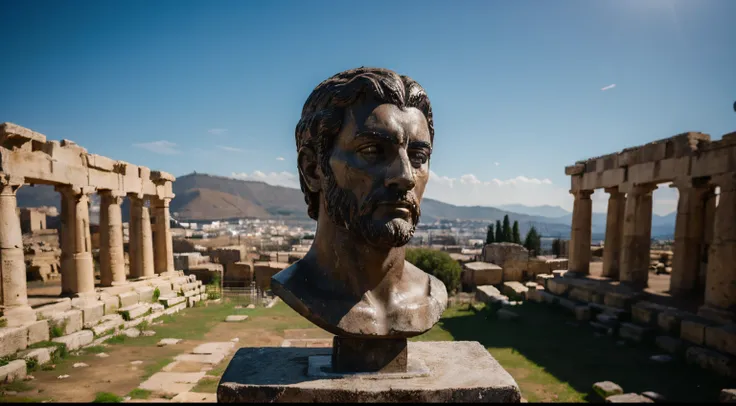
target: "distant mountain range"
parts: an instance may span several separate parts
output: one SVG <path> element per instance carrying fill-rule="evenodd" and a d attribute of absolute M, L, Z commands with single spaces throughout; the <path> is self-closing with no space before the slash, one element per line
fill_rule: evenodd
<path fill-rule="evenodd" d="M 196 173 L 192 173 L 177 178 L 173 185 L 173 190 L 176 196 L 171 203 L 170 209 L 173 217 L 180 221 L 205 221 L 241 218 L 272 218 L 308 220 L 303 193 L 298 189 L 270 185 L 262 182 L 242 180 Z M 422 223 L 427 223 L 445 219 L 476 220 L 490 223 L 509 215 L 511 221 L 518 220 L 522 236 L 533 225 L 545 236 L 569 238 L 572 214 L 559 206 L 525 206 L 520 204 L 504 205 L 498 208 L 482 206 L 458 206 L 426 198 L 422 202 Z M 60 210 L 60 196 L 49 186 L 21 187 L 17 193 L 18 204 L 22 207 L 53 206 Z M 666 237 L 674 234 L 675 212 L 665 216 L 652 215 L 652 236 Z M 593 240 L 599 240 L 605 237 L 606 213 L 594 213 L 592 220 Z M 123 218 L 127 222 L 128 208 L 127 199 L 123 205 Z M 92 223 L 97 214 L 93 209 Z M 92 205 L 96 204 L 97 199 L 92 199 Z"/>

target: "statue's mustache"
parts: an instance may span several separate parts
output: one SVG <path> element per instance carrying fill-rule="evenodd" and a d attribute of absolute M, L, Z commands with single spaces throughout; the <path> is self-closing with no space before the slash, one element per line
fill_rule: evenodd
<path fill-rule="evenodd" d="M 368 215 L 377 209 L 379 204 L 390 204 L 405 205 L 410 212 L 415 223 L 418 219 L 421 212 L 418 199 L 412 191 L 401 192 L 390 189 L 378 189 L 371 193 L 362 204 L 358 212 L 358 215 L 363 216 Z"/>

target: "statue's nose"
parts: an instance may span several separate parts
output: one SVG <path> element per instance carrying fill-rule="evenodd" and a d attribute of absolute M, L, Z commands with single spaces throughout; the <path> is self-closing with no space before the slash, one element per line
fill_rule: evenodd
<path fill-rule="evenodd" d="M 411 164 L 407 154 L 404 150 L 401 150 L 389 167 L 386 178 L 385 186 L 388 188 L 395 188 L 406 191 L 411 190 L 415 187 L 415 182 L 414 175 Z"/>

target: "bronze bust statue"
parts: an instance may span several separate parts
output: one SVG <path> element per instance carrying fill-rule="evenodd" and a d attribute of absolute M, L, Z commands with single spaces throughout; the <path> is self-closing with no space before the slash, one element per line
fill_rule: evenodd
<path fill-rule="evenodd" d="M 410 78 L 386 69 L 358 68 L 339 73 L 324 81 L 315 88 L 304 105 L 301 118 L 296 127 L 296 142 L 300 182 L 310 217 L 318 223 L 313 245 L 306 256 L 272 278 L 272 290 L 291 307 L 318 326 L 340 337 L 359 339 L 403 339 L 424 333 L 438 321 L 447 304 L 447 292 L 443 282 L 405 261 L 405 246 L 412 237 L 420 215 L 420 203 L 428 180 L 434 133 L 431 104 L 423 88 Z"/>

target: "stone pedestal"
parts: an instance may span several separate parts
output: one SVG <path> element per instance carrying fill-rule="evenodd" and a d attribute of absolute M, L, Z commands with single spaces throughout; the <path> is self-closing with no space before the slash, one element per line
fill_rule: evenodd
<path fill-rule="evenodd" d="M 624 220 L 625 206 L 626 201 L 625 194 L 620 192 L 618 187 L 604 189 L 610 195 L 608 203 L 603 259 L 602 276 L 612 278 L 617 280 L 619 278 L 620 262 L 620 257 L 622 241 Z"/>
<path fill-rule="evenodd" d="M 569 264 L 569 268 L 570 276 L 583 276 L 589 274 L 589 268 L 591 253 L 591 243 L 592 203 L 591 196 L 594 191 L 588 190 L 570 191 L 575 197 L 573 209 Z"/>
<path fill-rule="evenodd" d="M 426 364 L 426 372 L 414 375 L 408 374 L 394 377 L 394 373 L 345 373 L 327 378 L 308 374 L 309 358 L 332 356 L 332 348 L 292 348 L 288 347 L 242 348 L 233 357 L 218 386 L 217 397 L 219 403 L 288 402 L 318 402 L 322 403 L 347 402 L 415 402 L 520 403 L 521 396 L 518 386 L 509 373 L 477 342 L 408 342 L 408 364 Z"/>
<path fill-rule="evenodd" d="M 623 240 L 621 256 L 620 281 L 634 289 L 640 290 L 648 287 L 648 276 L 650 260 L 652 205 L 652 192 L 656 189 L 656 185 L 637 185 L 631 187 L 627 195 L 625 206 Z"/>

